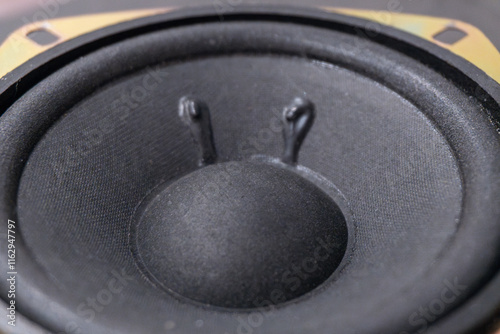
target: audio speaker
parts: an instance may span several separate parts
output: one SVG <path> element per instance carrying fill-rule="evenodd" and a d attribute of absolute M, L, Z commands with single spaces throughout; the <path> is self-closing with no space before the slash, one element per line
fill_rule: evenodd
<path fill-rule="evenodd" d="M 8 321 L 24 322 L 28 332 L 75 333 L 279 334 L 476 333 L 493 319 L 500 305 L 499 249 L 500 245 L 500 85 L 468 61 L 419 37 L 385 26 L 370 31 L 365 20 L 319 10 L 278 7 L 239 7 L 221 17 L 211 9 L 179 10 L 106 27 L 55 46 L 7 74 L 0 83 L 0 191 L 1 247 L 10 257 L 2 256 L 2 290 L 15 292 L 15 296 L 3 294 Z"/>

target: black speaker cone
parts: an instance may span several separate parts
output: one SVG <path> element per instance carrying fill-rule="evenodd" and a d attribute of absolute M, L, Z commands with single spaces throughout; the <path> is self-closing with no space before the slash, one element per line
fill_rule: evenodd
<path fill-rule="evenodd" d="M 163 332 L 169 327 L 180 333 L 235 333 L 249 327 L 254 333 L 390 333 L 411 332 L 436 323 L 474 296 L 497 271 L 500 240 L 500 140 L 493 120 L 498 120 L 497 85 L 484 78 L 481 99 L 471 94 L 470 79 L 445 56 L 432 56 L 428 45 L 406 43 L 389 31 L 372 40 L 355 34 L 359 21 L 315 12 L 298 14 L 294 11 L 248 9 L 228 16 L 224 22 L 205 12 L 169 14 L 121 27 L 126 33 L 102 32 L 78 47 L 69 44 L 53 51 L 62 53 L 65 66 L 46 65 L 45 76 L 14 98 L 0 120 L 1 219 L 17 219 L 22 234 L 18 299 L 23 313 L 47 327 L 62 332 L 70 322 L 86 333 L 106 333 L 111 328 L 122 333 Z M 316 120 L 304 142 L 296 167 L 272 161 L 283 154 L 282 108 L 297 96 L 315 102 Z M 200 167 L 200 152 L 188 127 L 178 115 L 179 101 L 186 95 L 196 96 L 210 107 L 217 162 Z M 457 288 L 449 304 L 439 297 L 450 285 Z M 334 251 L 318 260 L 315 255 L 320 248 Z M 419 315 L 420 306 L 430 310 L 432 318 Z M 232 175 L 230 165 L 241 172 Z M 203 184 L 216 184 L 217 191 Z"/>

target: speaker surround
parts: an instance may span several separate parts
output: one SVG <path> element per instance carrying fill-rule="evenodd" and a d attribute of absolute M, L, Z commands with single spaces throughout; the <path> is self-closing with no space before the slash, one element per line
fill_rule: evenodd
<path fill-rule="evenodd" d="M 499 294 L 484 294 L 497 280 L 500 235 L 500 196 L 499 85 L 465 61 L 429 43 L 385 27 L 374 37 L 357 33 L 365 25 L 362 20 L 316 11 L 276 8 L 242 8 L 226 16 L 223 22 L 209 10 L 179 11 L 112 26 L 53 48 L 7 76 L 0 89 L 3 114 L 0 120 L 0 217 L 19 221 L 22 238 L 19 242 L 19 310 L 33 321 L 56 332 L 67 332 L 69 322 L 85 333 L 106 333 L 113 330 L 125 333 L 164 332 L 174 324 L 177 333 L 235 333 L 245 327 L 257 333 L 389 333 L 416 332 L 425 325 L 430 332 L 463 332 L 493 313 L 494 307 L 482 310 L 475 319 L 453 316 L 475 305 L 498 305 Z M 317 118 L 302 146 L 297 165 L 273 161 L 283 154 L 282 108 L 296 95 L 314 101 Z M 200 164 L 200 147 L 193 143 L 193 133 L 178 115 L 179 100 L 187 94 L 201 98 L 210 108 L 217 162 L 208 153 Z M 110 282 L 123 282 L 121 291 L 97 306 Z M 315 258 L 316 249 L 337 249 L 323 262 Z M 223 187 L 217 193 L 195 188 L 205 182 Z M 203 203 L 181 206 L 197 194 L 205 194 Z M 437 311 L 428 318 L 418 315 L 421 307 Z M 446 303 L 441 297 L 444 290 L 457 292 Z M 289 273 L 290 285 L 282 278 L 291 265 L 300 269 Z M 299 266 L 312 257 L 315 270 Z M 258 325 L 248 319 L 257 313 L 263 316 Z M 225 172 L 232 163 L 238 173 Z M 168 210 L 169 197 L 176 210 Z"/>

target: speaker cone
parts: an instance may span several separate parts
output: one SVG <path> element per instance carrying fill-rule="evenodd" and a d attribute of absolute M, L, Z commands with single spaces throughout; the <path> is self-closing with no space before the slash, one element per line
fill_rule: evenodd
<path fill-rule="evenodd" d="M 180 11 L 141 19 L 100 30 L 55 47 L 9 74 L 1 84 L 0 153 L 0 218 L 17 222 L 17 311 L 42 327 L 58 333 L 334 333 L 462 333 L 491 318 L 499 302 L 497 271 L 500 241 L 500 196 L 499 85 L 466 61 L 418 38 L 384 27 L 379 34 L 359 34 L 365 21 L 314 10 L 248 7 L 227 14 L 223 22 L 208 9 Z M 2 248 L 6 249 L 7 237 L 1 237 Z"/>

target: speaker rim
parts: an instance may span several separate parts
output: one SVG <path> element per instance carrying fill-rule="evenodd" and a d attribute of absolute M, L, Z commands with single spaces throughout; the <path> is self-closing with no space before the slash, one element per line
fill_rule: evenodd
<path fill-rule="evenodd" d="M 224 20 L 236 20 L 240 17 L 250 15 L 254 16 L 278 18 L 286 22 L 292 18 L 298 20 L 314 20 L 328 26 L 336 26 L 339 31 L 352 31 L 362 33 L 364 38 L 380 43 L 391 41 L 387 46 L 414 58 L 418 58 L 424 63 L 442 74 L 447 73 L 460 72 L 452 79 L 465 90 L 475 95 L 481 93 L 482 100 L 484 107 L 500 106 L 500 84 L 493 79 L 480 69 L 465 59 L 438 45 L 417 36 L 390 26 L 378 25 L 380 29 L 373 37 L 369 35 L 374 33 L 368 28 L 372 26 L 372 21 L 336 13 L 329 12 L 315 8 L 280 5 L 267 5 L 257 6 L 245 5 L 237 7 L 233 12 L 224 14 Z M 213 7 L 179 9 L 169 12 L 132 20 L 103 28 L 78 37 L 55 46 L 36 56 L 4 76 L 0 81 L 0 116 L 20 96 L 32 86 L 31 82 L 38 82 L 51 73 L 81 56 L 92 52 L 101 47 L 135 36 L 159 29 L 182 24 L 207 22 L 222 19 Z M 471 91 L 470 84 L 475 84 L 477 90 Z M 420 50 L 419 54 L 415 54 L 415 50 Z M 478 93 L 477 88 L 484 90 Z"/>

